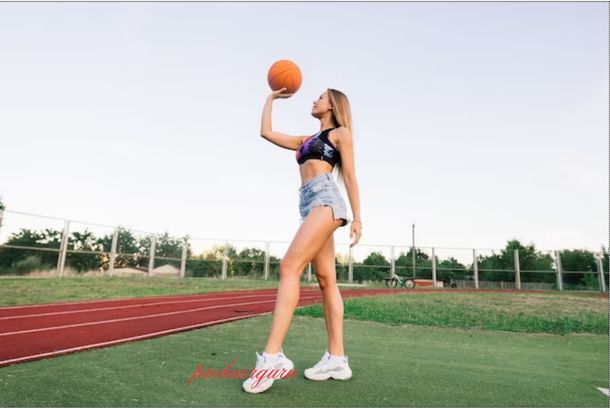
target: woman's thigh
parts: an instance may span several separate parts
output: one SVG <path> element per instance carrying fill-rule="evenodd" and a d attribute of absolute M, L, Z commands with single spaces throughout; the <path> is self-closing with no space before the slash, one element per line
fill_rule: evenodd
<path fill-rule="evenodd" d="M 313 207 L 300 226 L 285 255 L 282 261 L 282 269 L 291 273 L 301 274 L 306 265 L 313 260 L 316 255 L 322 248 L 335 231 L 341 224 L 341 220 L 335 220 L 330 216 L 333 208 L 326 206 Z"/>

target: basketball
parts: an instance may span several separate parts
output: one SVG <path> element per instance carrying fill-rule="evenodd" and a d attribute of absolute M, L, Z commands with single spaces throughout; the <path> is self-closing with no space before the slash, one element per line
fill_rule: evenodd
<path fill-rule="evenodd" d="M 300 69 L 293 61 L 287 60 L 279 60 L 272 65 L 269 69 L 267 78 L 270 88 L 274 91 L 278 90 L 282 88 L 287 88 L 283 93 L 293 94 L 297 92 L 301 85 L 302 77 Z"/>

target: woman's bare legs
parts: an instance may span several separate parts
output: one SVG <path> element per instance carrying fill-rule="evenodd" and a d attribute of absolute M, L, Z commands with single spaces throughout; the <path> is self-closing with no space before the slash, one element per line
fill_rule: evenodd
<path fill-rule="evenodd" d="M 334 241 L 332 234 L 322 248 L 314 258 L 313 263 L 320 288 L 322 292 L 324 313 L 328 338 L 328 352 L 333 355 L 344 355 L 343 334 L 343 322 L 344 306 L 342 298 L 336 282 L 335 254 Z"/>
<path fill-rule="evenodd" d="M 274 354 L 280 351 L 285 337 L 291 322 L 293 314 L 299 300 L 301 275 L 306 265 L 311 261 L 341 224 L 341 220 L 334 220 L 332 216 L 332 207 L 322 206 L 313 208 L 301 225 L 280 264 L 280 281 L 274 310 L 272 328 L 265 349 L 267 353 Z"/>

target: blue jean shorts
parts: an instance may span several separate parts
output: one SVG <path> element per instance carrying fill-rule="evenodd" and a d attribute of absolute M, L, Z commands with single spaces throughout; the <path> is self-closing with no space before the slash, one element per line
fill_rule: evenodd
<path fill-rule="evenodd" d="M 350 220 L 347 215 L 347 210 L 345 202 L 341 195 L 338 187 L 329 173 L 324 173 L 305 182 L 299 189 L 299 209 L 301 217 L 301 222 L 305 219 L 312 209 L 319 206 L 328 206 L 332 207 L 333 219 L 343 219 L 341 226 L 347 225 Z"/>

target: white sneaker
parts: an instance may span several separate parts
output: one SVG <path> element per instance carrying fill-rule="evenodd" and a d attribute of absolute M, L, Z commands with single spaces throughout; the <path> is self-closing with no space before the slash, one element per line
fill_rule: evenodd
<path fill-rule="evenodd" d="M 313 367 L 304 370 L 305 377 L 311 380 L 322 381 L 331 378 L 339 380 L 347 380 L 351 378 L 352 372 L 349 366 L 347 355 L 337 362 L 330 359 L 330 354 L 327 350 L 321 360 Z"/>
<path fill-rule="evenodd" d="M 249 393 L 260 393 L 265 391 L 271 387 L 274 381 L 286 377 L 290 371 L 294 369 L 294 365 L 292 361 L 285 356 L 281 350 L 276 359 L 266 360 L 263 355 L 256 352 L 256 373 L 254 370 L 249 374 L 254 375 L 254 377 L 250 376 L 243 382 L 242 386 L 243 390 Z M 257 374 L 264 371 L 261 370 L 267 370 L 262 374 Z"/>

